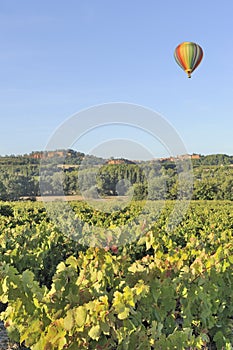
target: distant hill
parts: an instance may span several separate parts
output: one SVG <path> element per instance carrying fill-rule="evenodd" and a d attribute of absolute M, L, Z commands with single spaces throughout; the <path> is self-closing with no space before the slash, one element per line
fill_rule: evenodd
<path fill-rule="evenodd" d="M 59 150 L 43 151 L 34 151 L 28 154 L 20 155 L 14 155 L 0 156 L 0 165 L 15 165 L 19 166 L 26 165 L 39 165 L 41 161 L 50 163 L 53 162 L 60 164 L 80 165 L 85 158 L 85 164 L 95 165 L 104 164 L 126 164 L 145 163 L 158 162 L 166 164 L 167 163 L 173 163 L 178 160 L 190 159 L 195 167 L 196 166 L 206 165 L 210 166 L 219 165 L 229 165 L 233 164 L 233 155 L 219 154 L 212 154 L 208 155 L 194 154 L 190 155 L 188 154 L 163 158 L 163 157 L 146 161 L 133 160 L 129 160 L 125 158 L 116 158 L 112 157 L 108 159 L 106 159 L 92 155 L 85 154 L 81 152 L 70 149 L 66 150 Z"/>

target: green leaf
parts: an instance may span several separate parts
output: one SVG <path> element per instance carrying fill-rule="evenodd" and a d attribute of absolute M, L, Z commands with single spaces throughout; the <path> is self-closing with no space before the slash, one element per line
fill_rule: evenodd
<path fill-rule="evenodd" d="M 30 323 L 28 327 L 23 330 L 25 331 L 21 331 L 20 338 L 20 342 L 22 342 L 26 340 L 28 340 L 27 345 L 32 345 L 34 344 L 33 340 L 37 338 L 41 331 L 41 321 L 38 319 L 36 319 Z"/>
<path fill-rule="evenodd" d="M 98 340 L 101 333 L 101 329 L 99 325 L 95 325 L 97 326 L 94 326 L 89 330 L 88 334 L 92 339 L 97 340 Z"/>
<path fill-rule="evenodd" d="M 75 268 L 76 268 L 78 263 L 77 259 L 73 256 L 71 256 L 67 258 L 66 263 L 70 265 Z"/>
<path fill-rule="evenodd" d="M 64 262 L 62 262 L 58 264 L 57 269 L 57 273 L 64 271 L 66 268 L 66 266 Z"/>
<path fill-rule="evenodd" d="M 87 311 L 85 307 L 84 306 L 81 306 L 77 307 L 74 311 L 74 316 L 76 324 L 78 327 L 82 327 L 85 323 L 87 315 Z"/>
<path fill-rule="evenodd" d="M 114 304 L 115 309 L 117 313 L 123 312 L 125 308 L 125 304 L 121 302 L 117 302 L 115 299 L 113 306 Z"/>
<path fill-rule="evenodd" d="M 125 307 L 123 311 L 118 314 L 118 318 L 122 320 L 127 318 L 129 315 L 129 311 L 131 310 L 127 307 Z"/>
<path fill-rule="evenodd" d="M 59 350 L 63 350 L 65 345 L 67 344 L 66 338 L 64 337 L 63 337 L 59 339 L 58 344 L 58 348 Z"/>
<path fill-rule="evenodd" d="M 67 313 L 66 317 L 64 319 L 64 328 L 69 331 L 70 330 L 73 328 L 74 324 L 74 314 L 73 310 L 68 310 Z"/>
<path fill-rule="evenodd" d="M 105 322 L 100 322 L 101 331 L 105 334 L 109 334 L 110 328 L 109 324 Z"/>
<path fill-rule="evenodd" d="M 133 307 L 135 306 L 134 297 L 132 289 L 128 286 L 127 285 L 124 289 L 124 298 L 128 305 L 132 306 Z"/>
<path fill-rule="evenodd" d="M 22 280 L 24 287 L 31 288 L 33 284 L 34 275 L 31 271 L 27 270 L 23 272 L 22 276 Z"/>

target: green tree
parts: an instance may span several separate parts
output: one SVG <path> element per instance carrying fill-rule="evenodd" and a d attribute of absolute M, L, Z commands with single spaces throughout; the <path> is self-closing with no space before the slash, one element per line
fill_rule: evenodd
<path fill-rule="evenodd" d="M 212 178 L 207 178 L 209 179 L 204 179 L 197 181 L 195 181 L 194 186 L 194 190 L 193 195 L 194 199 L 201 200 L 208 200 L 219 199 L 221 191 L 217 182 L 216 179 Z"/>
<path fill-rule="evenodd" d="M 6 200 L 7 198 L 7 193 L 6 188 L 2 181 L 0 181 L 0 199 L 2 200 Z"/>
<path fill-rule="evenodd" d="M 150 178 L 148 189 L 148 199 L 153 200 L 158 200 L 165 199 L 166 195 L 166 177 L 155 177 L 151 179 Z"/>
<path fill-rule="evenodd" d="M 224 199 L 229 200 L 233 200 L 233 178 L 228 178 L 222 183 L 221 187 Z"/>
<path fill-rule="evenodd" d="M 148 193 L 148 189 L 146 184 L 144 183 L 135 183 L 133 186 L 133 199 L 136 200 L 143 200 L 147 198 Z"/>

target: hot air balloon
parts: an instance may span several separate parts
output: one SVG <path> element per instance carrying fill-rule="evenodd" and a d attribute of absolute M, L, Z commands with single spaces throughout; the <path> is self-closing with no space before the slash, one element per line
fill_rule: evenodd
<path fill-rule="evenodd" d="M 187 74 L 189 79 L 190 77 L 191 79 L 191 74 L 197 67 L 200 63 L 203 57 L 203 51 L 201 47 L 197 44 L 192 42 L 183 42 L 177 46 L 174 52 L 174 56 L 177 63 Z"/>

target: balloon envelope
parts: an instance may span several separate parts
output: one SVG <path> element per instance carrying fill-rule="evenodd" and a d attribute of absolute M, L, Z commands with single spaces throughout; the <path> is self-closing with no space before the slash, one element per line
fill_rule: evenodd
<path fill-rule="evenodd" d="M 176 47 L 174 54 L 175 59 L 178 65 L 187 73 L 189 78 L 191 77 L 191 73 L 195 70 L 200 63 L 203 57 L 203 51 L 201 47 L 197 44 L 192 42 L 183 42 Z"/>

